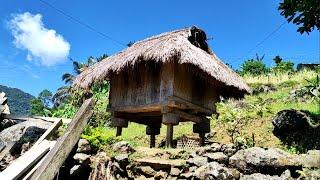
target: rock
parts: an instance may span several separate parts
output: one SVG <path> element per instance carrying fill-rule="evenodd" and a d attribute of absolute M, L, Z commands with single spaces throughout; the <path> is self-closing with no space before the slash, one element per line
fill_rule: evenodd
<path fill-rule="evenodd" d="M 218 143 L 214 143 L 210 145 L 210 152 L 217 152 L 221 151 L 221 145 Z"/>
<path fill-rule="evenodd" d="M 282 180 L 284 179 L 278 176 L 272 176 L 259 173 L 253 173 L 255 174 L 245 175 L 241 176 L 240 179 L 241 180 Z"/>
<path fill-rule="evenodd" d="M 220 163 L 227 163 L 228 161 L 228 155 L 227 157 L 224 153 L 220 152 L 216 152 L 212 153 L 207 153 L 203 155 L 206 157 L 208 157 L 210 163 L 210 161 L 216 161 Z"/>
<path fill-rule="evenodd" d="M 49 128 L 52 123 L 40 120 L 38 121 L 25 121 L 21 123 L 17 124 L 5 129 L 4 130 L 0 132 L 0 141 L 6 143 L 10 142 L 11 141 L 18 141 L 22 144 L 28 142 L 34 142 Z"/>
<path fill-rule="evenodd" d="M 175 176 L 179 176 L 180 172 L 180 169 L 173 167 L 171 167 L 170 174 L 170 175 Z"/>
<path fill-rule="evenodd" d="M 169 171 L 171 167 L 181 167 L 185 165 L 185 160 L 176 159 L 174 160 L 153 159 L 135 159 L 135 164 L 139 166 L 149 166 L 157 170 L 164 169 L 168 169 Z"/>
<path fill-rule="evenodd" d="M 197 167 L 202 166 L 208 163 L 208 159 L 207 157 L 197 156 L 198 157 L 191 158 L 190 157 L 187 161 L 188 164 L 197 166 L 199 166 Z"/>
<path fill-rule="evenodd" d="M 254 147 L 242 150 L 239 150 L 236 154 L 229 158 L 229 164 L 234 167 L 248 174 L 253 173 L 262 173 L 274 175 L 280 175 L 284 170 L 289 169 L 294 170 L 301 169 L 301 164 L 295 156 L 285 152 L 283 150 L 272 148 L 266 150 L 259 147 Z"/>
<path fill-rule="evenodd" d="M 143 175 L 137 177 L 134 179 L 139 180 L 146 180 L 147 178 Z"/>
<path fill-rule="evenodd" d="M 73 166 L 70 170 L 70 176 L 78 176 L 81 170 L 81 165 L 77 165 Z"/>
<path fill-rule="evenodd" d="M 115 143 L 113 146 L 113 150 L 120 153 L 131 153 L 135 151 L 133 148 L 128 142 L 124 141 L 122 141 Z"/>
<path fill-rule="evenodd" d="M 149 176 L 153 176 L 157 173 L 154 169 L 149 166 L 143 166 L 139 167 L 139 168 L 143 174 Z"/>
<path fill-rule="evenodd" d="M 199 168 L 196 166 L 192 166 L 190 167 L 189 168 L 190 173 L 191 172 L 195 172 L 196 168 L 197 169 Z"/>
<path fill-rule="evenodd" d="M 278 137 L 285 136 L 288 134 L 303 130 L 309 128 L 309 122 L 311 121 L 309 115 L 305 112 L 297 110 L 291 109 L 289 110 L 283 110 L 277 113 L 277 114 L 273 120 L 272 123 L 274 127 L 273 133 Z"/>
<path fill-rule="evenodd" d="M 286 170 L 280 177 L 275 175 L 272 176 L 259 173 L 255 173 L 250 175 L 242 175 L 240 178 L 240 180 L 293 180 L 293 177 L 292 179 L 291 174 L 289 170 Z"/>
<path fill-rule="evenodd" d="M 235 169 L 230 169 L 221 164 L 220 164 L 216 162 L 212 162 L 198 168 L 195 172 L 195 174 L 196 178 L 201 179 L 239 179 L 240 175 L 240 173 Z"/>
<path fill-rule="evenodd" d="M 189 179 L 195 175 L 192 173 L 188 172 L 186 173 L 180 174 L 179 180 L 181 178 L 185 179 Z"/>
<path fill-rule="evenodd" d="M 257 94 L 262 93 L 272 92 L 276 90 L 275 86 L 272 84 L 259 84 L 254 87 L 253 88 L 253 94 Z"/>
<path fill-rule="evenodd" d="M 320 168 L 320 150 L 311 150 L 306 153 L 308 154 L 302 154 L 299 159 L 302 164 L 303 167 L 310 168 Z"/>
<path fill-rule="evenodd" d="M 287 170 L 283 172 L 280 177 L 283 179 L 289 180 L 290 179 L 294 179 L 291 177 L 291 173 L 290 170 Z"/>
<path fill-rule="evenodd" d="M 21 150 L 21 155 L 22 155 L 30 149 L 30 142 L 28 142 L 23 144 L 22 143 Z"/>
<path fill-rule="evenodd" d="M 161 170 L 157 172 L 154 176 L 155 179 L 166 179 L 168 175 L 168 173 Z"/>
<path fill-rule="evenodd" d="M 230 143 L 231 144 L 225 144 L 221 146 L 221 151 L 228 156 L 231 156 L 237 152 L 236 146 L 234 144 Z"/>
<path fill-rule="evenodd" d="M 125 163 L 128 162 L 128 156 L 129 158 L 128 154 L 122 154 L 115 156 L 115 160 L 121 164 L 121 163 Z"/>
<path fill-rule="evenodd" d="M 80 139 L 78 142 L 77 148 L 76 152 L 79 153 L 91 153 L 92 149 L 88 140 L 84 139 Z"/>
<path fill-rule="evenodd" d="M 76 153 L 73 157 L 74 160 L 81 164 L 90 164 L 90 155 L 89 155 L 82 153 Z"/>

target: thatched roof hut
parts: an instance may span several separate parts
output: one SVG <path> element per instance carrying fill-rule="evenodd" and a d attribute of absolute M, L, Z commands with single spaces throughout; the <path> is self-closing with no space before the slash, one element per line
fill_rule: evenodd
<path fill-rule="evenodd" d="M 180 64 L 191 64 L 199 68 L 199 70 L 203 72 L 208 80 L 217 80 L 228 86 L 234 87 L 234 90 L 238 90 L 244 92 L 250 92 L 250 88 L 244 82 L 239 75 L 232 70 L 219 59 L 208 46 L 206 42 L 206 34 L 201 30 L 193 26 L 192 27 L 164 33 L 136 42 L 131 46 L 115 55 L 108 57 L 100 62 L 91 67 L 79 75 L 74 82 L 75 85 L 84 88 L 88 88 L 96 81 L 101 81 L 109 78 L 110 73 L 117 73 L 133 66 L 142 61 L 152 61 L 164 63 L 175 60 Z"/>
<path fill-rule="evenodd" d="M 181 122 L 186 121 L 190 121 L 194 122 L 194 132 L 199 133 L 200 137 L 203 139 L 205 133 L 210 132 L 210 126 L 206 116 L 210 115 L 215 112 L 215 103 L 219 101 L 219 96 L 236 97 L 241 97 L 246 93 L 251 92 L 249 88 L 238 75 L 227 66 L 221 62 L 208 46 L 205 32 L 196 27 L 192 27 L 171 32 L 160 34 L 135 43 L 130 47 L 118 53 L 103 60 L 82 72 L 75 80 L 75 86 L 84 88 L 88 88 L 96 81 L 110 80 L 109 106 L 113 116 L 111 122 L 113 126 L 117 127 L 117 135 L 121 135 L 122 127 L 128 126 L 128 120 L 147 125 L 146 133 L 151 136 L 150 143 L 153 148 L 155 141 L 155 135 L 159 134 L 160 130 L 161 124 L 167 125 L 167 146 L 171 148 L 172 144 L 173 125 L 177 125 Z"/>

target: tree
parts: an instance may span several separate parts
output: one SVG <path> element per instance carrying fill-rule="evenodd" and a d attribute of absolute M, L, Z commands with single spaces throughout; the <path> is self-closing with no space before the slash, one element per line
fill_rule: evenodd
<path fill-rule="evenodd" d="M 282 0 L 284 1 L 279 4 L 278 10 L 280 10 L 280 14 L 286 18 L 288 22 L 291 22 L 299 26 L 297 30 L 299 32 L 302 34 L 305 32 L 308 34 L 316 28 L 320 31 L 320 0 Z"/>
<path fill-rule="evenodd" d="M 278 55 L 276 56 L 275 57 L 273 60 L 277 65 L 282 62 L 283 59 Z"/>
<path fill-rule="evenodd" d="M 38 97 L 32 100 L 31 101 L 31 115 L 47 116 L 51 116 L 51 112 L 50 110 L 51 108 L 49 107 L 51 102 L 52 102 L 52 94 L 49 90 L 45 89 L 39 93 Z"/>
<path fill-rule="evenodd" d="M 48 108 L 49 108 L 50 104 L 51 102 L 52 104 L 52 93 L 48 90 L 46 89 L 42 91 L 39 93 L 38 99 L 40 99 L 45 107 Z"/>
<path fill-rule="evenodd" d="M 258 56 L 258 54 L 256 54 L 256 59 L 251 59 L 247 60 L 241 65 L 241 69 L 240 73 L 243 75 L 245 74 L 258 75 L 263 74 L 267 72 L 268 72 L 268 68 L 266 66 L 263 61 L 264 57 L 264 55 L 261 57 Z"/>
<path fill-rule="evenodd" d="M 102 54 L 101 56 L 96 58 L 92 56 L 88 57 L 86 62 L 84 63 L 79 63 L 78 61 L 71 59 L 73 67 L 73 73 L 64 73 L 62 76 L 62 80 L 66 85 L 67 86 L 59 87 L 57 91 L 52 98 L 52 100 L 54 107 L 57 107 L 67 100 L 72 89 L 71 85 L 72 85 L 77 75 L 78 75 L 85 70 L 96 63 L 108 57 L 108 55 L 106 54 Z"/>

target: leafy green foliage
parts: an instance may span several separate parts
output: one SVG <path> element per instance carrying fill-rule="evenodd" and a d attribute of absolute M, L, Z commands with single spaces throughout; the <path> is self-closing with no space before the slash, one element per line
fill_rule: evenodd
<path fill-rule="evenodd" d="M 43 101 L 39 98 L 34 98 L 36 99 L 31 100 L 31 115 L 45 116 L 50 117 L 52 115 L 50 110 L 44 105 Z"/>
<path fill-rule="evenodd" d="M 52 102 L 52 94 L 49 90 L 45 89 L 46 90 L 41 91 L 38 96 L 38 99 L 40 99 L 46 108 L 50 108 L 49 107 Z"/>
<path fill-rule="evenodd" d="M 93 147 L 97 150 L 103 149 L 107 146 L 109 146 L 116 142 L 120 141 L 121 139 L 121 137 L 115 137 L 114 132 L 109 128 L 105 126 L 94 127 L 87 126 L 84 130 L 82 135 L 81 137 L 88 140 Z"/>
<path fill-rule="evenodd" d="M 258 54 L 256 54 L 256 59 L 250 59 L 245 61 L 241 66 L 240 74 L 241 73 L 243 75 L 247 74 L 252 75 L 259 75 L 267 73 L 269 71 L 267 67 L 266 66 L 263 61 L 264 57 L 264 55 L 261 57 L 258 56 Z"/>
<path fill-rule="evenodd" d="M 299 32 L 302 34 L 305 32 L 308 33 L 312 31 L 316 28 L 320 31 L 320 0 L 283 0 L 279 5 L 278 9 L 280 10 L 280 14 L 286 18 L 288 22 L 291 22 L 299 26 L 297 30 Z"/>
<path fill-rule="evenodd" d="M 241 74 L 245 74 L 256 75 L 264 74 L 268 72 L 268 68 L 266 66 L 263 62 L 264 61 L 251 59 L 246 61 L 245 61 L 243 65 L 242 63 L 241 70 Z"/>
<path fill-rule="evenodd" d="M 290 61 L 282 61 L 278 63 L 277 63 L 275 67 L 272 68 L 272 71 L 276 73 L 282 73 L 287 72 L 291 73 L 294 72 L 294 63 Z"/>
<path fill-rule="evenodd" d="M 16 88 L 12 88 L 5 86 L 0 85 L 0 92 L 5 92 L 8 99 L 8 104 L 12 115 L 21 116 L 30 115 L 31 111 L 31 103 L 30 105 L 31 100 L 35 98 L 35 97 L 29 94 L 24 92 L 21 90 Z"/>

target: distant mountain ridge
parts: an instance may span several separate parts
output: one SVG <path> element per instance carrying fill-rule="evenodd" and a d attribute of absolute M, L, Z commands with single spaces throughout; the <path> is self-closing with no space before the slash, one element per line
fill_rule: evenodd
<path fill-rule="evenodd" d="M 17 88 L 13 88 L 1 85 L 0 86 L 0 92 L 4 92 L 6 93 L 6 97 L 8 97 L 8 103 L 10 110 L 11 114 L 15 116 L 22 116 L 29 115 L 31 110 L 31 106 L 30 101 L 35 98 L 35 97 Z"/>

